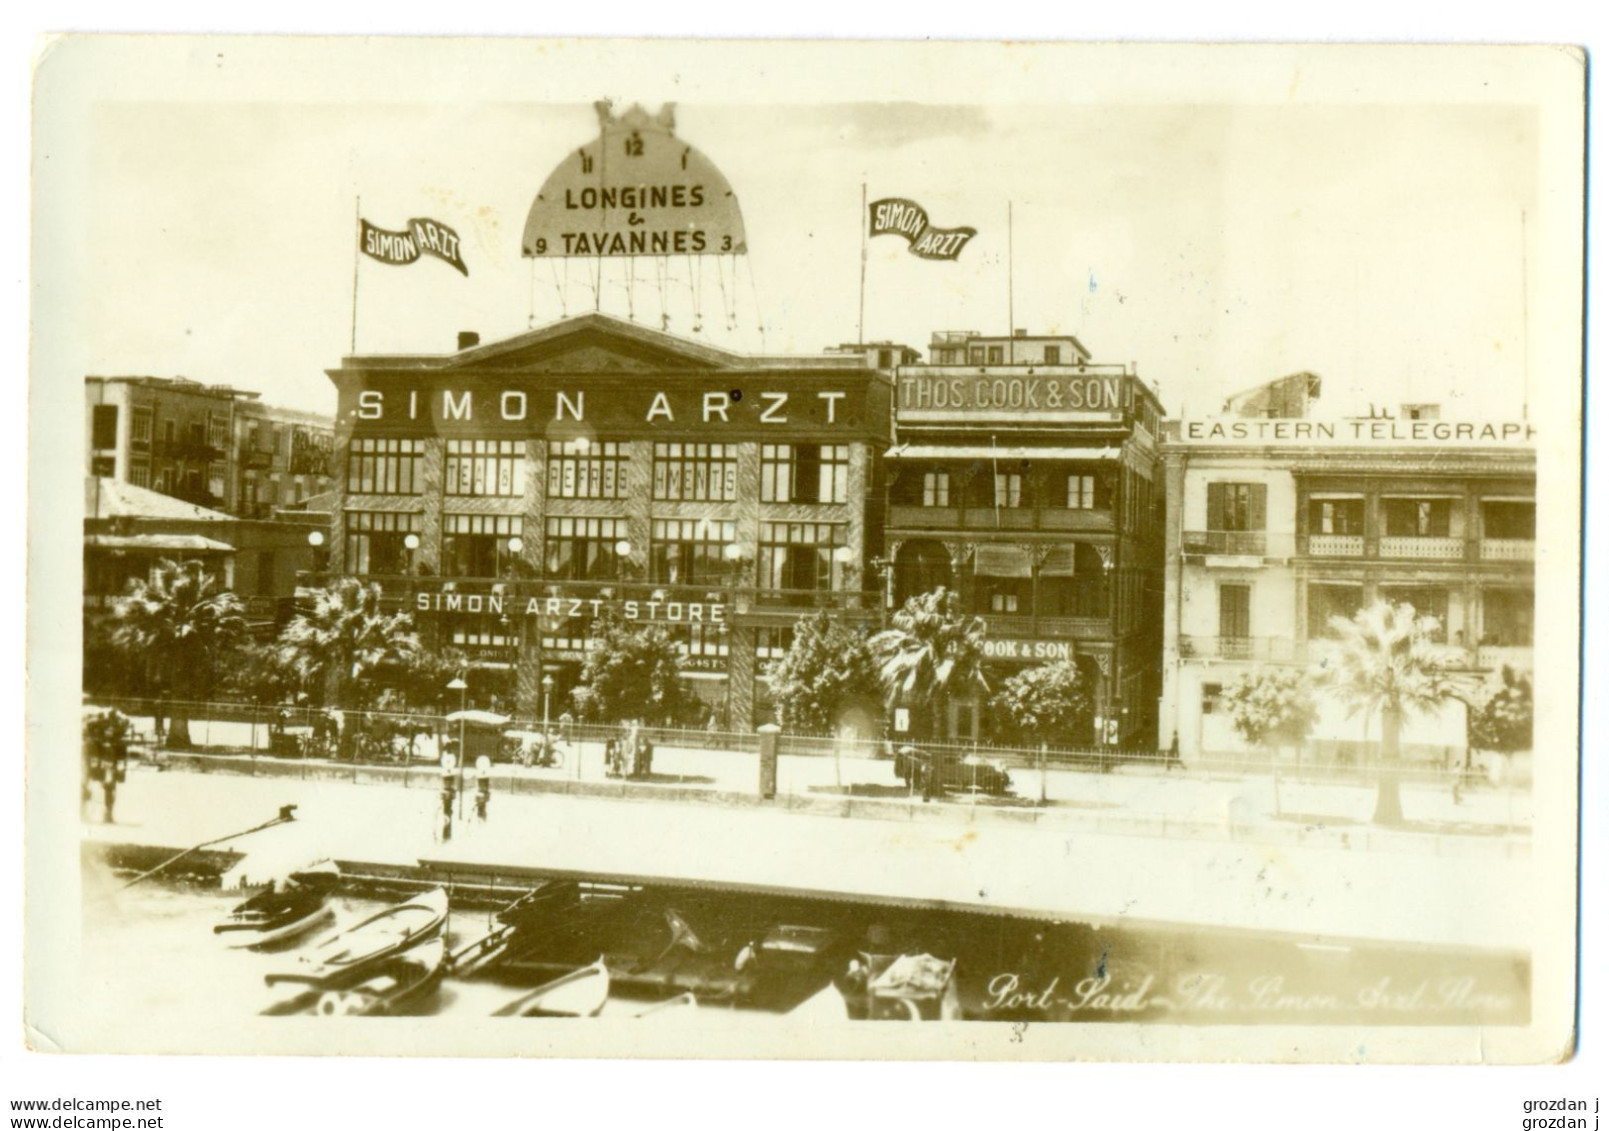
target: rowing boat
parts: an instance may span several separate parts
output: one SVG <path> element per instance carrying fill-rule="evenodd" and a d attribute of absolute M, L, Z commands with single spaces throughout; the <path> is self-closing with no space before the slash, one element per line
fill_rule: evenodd
<path fill-rule="evenodd" d="M 333 919 L 334 912 L 328 901 L 339 875 L 332 869 L 294 873 L 235 906 L 212 930 L 231 948 L 258 947 L 295 938 Z"/>
<path fill-rule="evenodd" d="M 592 964 L 570 972 L 525 994 L 497 1010 L 493 1015 L 499 1017 L 597 1017 L 608 1000 L 610 985 L 609 971 L 601 957 Z"/>
<path fill-rule="evenodd" d="M 265 977 L 266 984 L 296 983 L 324 989 L 345 988 L 367 979 L 379 963 L 440 934 L 449 909 L 445 889 L 437 888 L 406 901 L 381 910 L 350 926 L 327 936 L 299 957 L 294 968 L 269 973 Z"/>
<path fill-rule="evenodd" d="M 347 988 L 327 990 L 318 996 L 312 1012 L 320 1016 L 362 1016 L 394 1014 L 405 1011 L 413 1004 L 426 996 L 438 986 L 444 974 L 446 952 L 444 940 L 436 936 L 376 965 L 368 979 Z"/>

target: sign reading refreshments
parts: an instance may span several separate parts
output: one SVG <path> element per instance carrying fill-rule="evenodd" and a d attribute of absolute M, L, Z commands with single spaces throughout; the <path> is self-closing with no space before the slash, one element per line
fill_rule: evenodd
<path fill-rule="evenodd" d="M 723 174 L 703 155 L 674 136 L 673 105 L 667 104 L 653 117 L 637 106 L 617 118 L 606 101 L 597 104 L 601 136 L 566 158 L 548 177 L 528 212 L 521 250 L 525 257 L 626 257 L 746 253 L 746 237 L 739 204 Z"/>

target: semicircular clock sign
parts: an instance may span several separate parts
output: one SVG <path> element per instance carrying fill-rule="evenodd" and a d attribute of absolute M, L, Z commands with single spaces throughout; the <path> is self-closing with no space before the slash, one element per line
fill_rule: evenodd
<path fill-rule="evenodd" d="M 638 105 L 616 118 L 608 103 L 597 103 L 601 136 L 564 159 L 547 178 L 533 203 L 524 228 L 521 253 L 527 257 L 591 257 L 684 256 L 746 253 L 745 233 L 739 203 L 723 174 L 706 157 L 674 135 L 673 103 L 651 116 Z"/>

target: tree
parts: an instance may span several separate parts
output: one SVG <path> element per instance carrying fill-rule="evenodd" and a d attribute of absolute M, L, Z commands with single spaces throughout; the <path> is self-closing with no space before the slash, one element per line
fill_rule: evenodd
<path fill-rule="evenodd" d="M 862 702 L 877 685 L 877 669 L 864 635 L 831 618 L 825 609 L 798 620 L 789 650 L 765 673 L 776 703 L 778 723 L 789 731 L 820 734 L 831 732 L 850 709 Z"/>
<path fill-rule="evenodd" d="M 1000 732 L 1011 740 L 1023 744 L 1043 743 L 1071 745 L 1087 737 L 1092 720 L 1092 706 L 1076 664 L 1066 661 L 1057 661 L 1023 670 L 1007 678 L 992 699 L 990 705 Z"/>
<path fill-rule="evenodd" d="M 909 599 L 892 618 L 892 627 L 873 636 L 867 644 L 878 667 L 878 677 L 890 710 L 902 706 L 912 709 L 914 719 L 925 719 L 930 738 L 941 741 L 946 732 L 948 704 L 954 696 L 975 690 L 986 694 L 988 687 L 981 670 L 982 644 L 986 629 L 982 618 L 962 612 L 959 594 L 941 587 Z"/>
<path fill-rule="evenodd" d="M 1381 723 L 1377 800 L 1373 822 L 1392 826 L 1402 821 L 1398 768 L 1401 730 L 1406 715 L 1433 713 L 1450 699 L 1463 697 L 1453 670 L 1461 655 L 1457 650 L 1435 643 L 1432 638 L 1440 626 L 1435 617 L 1418 617 L 1411 605 L 1380 602 L 1360 610 L 1353 618 L 1331 617 L 1329 625 L 1339 635 L 1339 646 L 1322 663 L 1317 683 L 1334 695 L 1350 714 L 1379 714 Z"/>
<path fill-rule="evenodd" d="M 327 686 L 338 706 L 361 710 L 370 703 L 378 690 L 373 677 L 384 668 L 407 669 L 420 651 L 410 614 L 385 611 L 380 586 L 353 578 L 340 578 L 313 593 L 311 607 L 288 622 L 279 639 L 280 660 L 296 671 L 305 684 Z M 349 749 L 352 727 L 343 727 L 341 737 L 342 748 Z"/>
<path fill-rule="evenodd" d="M 1317 712 L 1311 680 L 1303 673 L 1293 669 L 1272 668 L 1241 674 L 1223 693 L 1221 701 L 1238 733 L 1252 747 L 1268 750 L 1271 764 L 1275 813 L 1280 813 L 1277 749 L 1287 746 L 1300 747 L 1316 722 Z"/>
<path fill-rule="evenodd" d="M 170 745 L 181 747 L 190 745 L 187 701 L 206 697 L 212 691 L 223 659 L 240 646 L 246 632 L 242 604 L 232 592 L 219 589 L 216 576 L 207 573 L 200 561 L 178 563 L 165 559 L 154 568 L 149 578 L 132 581 L 129 593 L 113 601 L 114 619 L 113 641 L 126 655 L 143 660 L 163 681 L 168 693 L 179 700 L 171 705 Z"/>
<path fill-rule="evenodd" d="M 578 712 L 584 719 L 613 723 L 636 719 L 655 725 L 675 724 L 694 712 L 696 705 L 679 678 L 681 652 L 661 625 L 633 625 L 611 610 L 594 619 L 579 686 L 572 694 Z"/>
<path fill-rule="evenodd" d="M 1472 718 L 1470 728 L 1470 742 L 1473 747 L 1507 754 L 1530 748 L 1533 740 L 1533 699 L 1531 678 L 1505 665 L 1501 671 L 1502 685 L 1483 702 Z"/>

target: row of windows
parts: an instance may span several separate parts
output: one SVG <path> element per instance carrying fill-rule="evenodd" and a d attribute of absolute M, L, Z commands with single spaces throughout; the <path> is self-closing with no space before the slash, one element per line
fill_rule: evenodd
<path fill-rule="evenodd" d="M 1207 484 L 1207 530 L 1256 533 L 1267 529 L 1267 489 L 1265 484 L 1224 482 Z M 1448 537 L 1452 534 L 1456 500 L 1452 498 L 1385 497 L 1380 498 L 1379 519 L 1385 537 Z M 1360 536 L 1364 531 L 1366 500 L 1361 496 L 1335 496 L 1308 499 L 1309 532 L 1317 535 Z M 1486 499 L 1480 505 L 1482 528 L 1487 538 L 1534 540 L 1536 507 L 1530 500 Z"/>
<path fill-rule="evenodd" d="M 1534 597 L 1531 590 L 1488 588 L 1481 593 L 1479 640 L 1470 640 L 1468 631 L 1457 630 L 1455 643 L 1506 646 L 1531 646 L 1534 621 Z M 1307 634 L 1309 638 L 1333 638 L 1332 618 L 1351 619 L 1364 605 L 1363 585 L 1313 582 L 1307 586 Z M 1253 613 L 1253 584 L 1245 582 L 1226 582 L 1218 585 L 1219 640 L 1249 640 L 1257 634 Z M 1419 615 L 1436 618 L 1438 628 L 1434 638 L 1445 643 L 1448 637 L 1449 589 L 1430 585 L 1382 585 L 1377 588 L 1379 598 L 1394 604 L 1409 603 Z"/>
<path fill-rule="evenodd" d="M 933 362 L 937 365 L 970 363 L 976 365 L 1001 365 L 1005 363 L 1005 347 L 1000 345 L 964 348 L 934 349 Z M 1030 364 L 1037 359 L 1046 365 L 1060 365 L 1063 355 L 1061 345 L 1044 345 L 1039 359 L 1029 358 L 1026 352 L 1033 347 L 1018 344 L 1013 350 L 1017 364 Z"/>
<path fill-rule="evenodd" d="M 1019 472 L 995 473 L 992 477 L 992 505 L 1001 508 L 1017 508 L 1027 506 L 1063 506 L 1069 509 L 1104 509 L 1109 505 L 1103 482 L 1093 474 L 1075 473 L 1056 478 L 1052 494 L 1043 484 L 1034 491 L 1026 488 L 1029 479 Z M 952 488 L 952 474 L 945 470 L 933 470 L 922 473 L 920 504 L 925 507 L 948 507 L 962 504 L 961 493 Z M 973 505 L 985 505 L 974 491 Z"/>
<path fill-rule="evenodd" d="M 769 444 L 761 445 L 761 501 L 780 502 L 845 503 L 848 498 L 849 445 Z M 652 492 L 657 501 L 730 501 L 737 498 L 737 445 L 714 443 L 655 443 L 653 451 Z M 606 441 L 586 444 L 549 442 L 547 465 L 547 496 L 555 498 L 616 499 L 627 497 L 629 458 L 623 445 Z M 449 440 L 446 445 L 444 493 L 453 496 L 521 497 L 524 493 L 524 446 L 522 441 Z M 424 447 L 421 440 L 355 439 L 349 451 L 347 489 L 352 494 L 422 494 L 420 467 Z"/>

